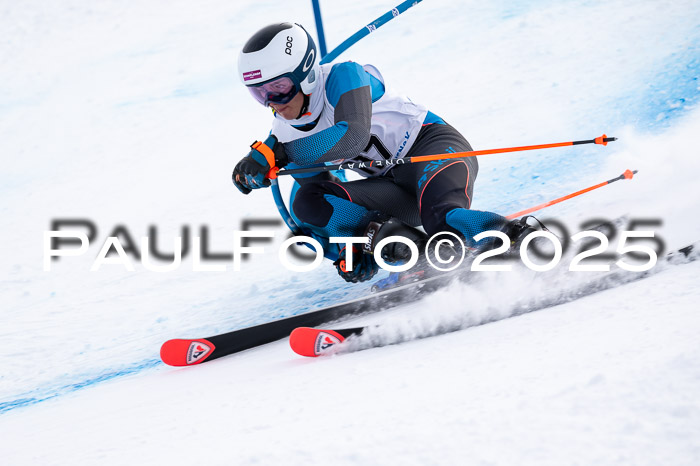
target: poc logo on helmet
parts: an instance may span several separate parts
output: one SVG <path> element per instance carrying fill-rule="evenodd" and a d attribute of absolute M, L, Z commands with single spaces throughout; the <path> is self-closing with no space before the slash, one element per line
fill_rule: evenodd
<path fill-rule="evenodd" d="M 287 39 L 285 51 L 286 54 L 291 55 L 291 51 L 293 38 L 291 36 L 287 36 Z"/>

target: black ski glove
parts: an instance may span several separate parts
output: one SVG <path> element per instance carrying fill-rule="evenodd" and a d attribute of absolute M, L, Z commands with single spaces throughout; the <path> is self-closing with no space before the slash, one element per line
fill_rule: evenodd
<path fill-rule="evenodd" d="M 286 154 L 283 146 L 274 135 L 270 135 L 264 142 L 255 141 L 251 146 L 251 150 L 244 158 L 239 161 L 234 170 L 232 176 L 232 180 L 235 186 L 244 194 L 249 194 L 252 189 L 257 189 L 270 186 L 270 178 L 276 178 L 276 173 L 278 169 L 285 166 L 288 162 Z"/>
<path fill-rule="evenodd" d="M 372 254 L 363 253 L 361 248 L 351 247 L 351 249 L 344 248 L 340 251 L 338 259 L 334 263 L 337 269 L 338 273 L 345 281 L 354 283 L 363 282 L 369 280 L 377 274 L 379 268 Z M 346 262 L 348 254 L 352 254 L 353 260 L 353 268 L 351 271 L 347 269 Z"/>

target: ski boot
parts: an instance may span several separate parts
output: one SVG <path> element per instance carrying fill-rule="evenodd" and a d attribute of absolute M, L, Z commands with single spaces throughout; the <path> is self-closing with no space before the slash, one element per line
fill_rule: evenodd
<path fill-rule="evenodd" d="M 426 234 L 405 224 L 399 220 L 379 211 L 369 211 L 359 224 L 365 225 L 363 236 L 370 240 L 364 245 L 354 245 L 351 249 L 344 248 L 340 251 L 338 259 L 334 263 L 340 276 L 346 281 L 354 283 L 368 281 L 378 272 L 379 268 L 374 258 L 374 251 L 376 246 L 382 239 L 392 236 L 400 236 L 405 237 L 414 242 L 421 252 L 428 238 Z M 408 245 L 398 242 L 391 242 L 382 248 L 382 258 L 387 264 L 398 265 L 409 261 L 412 254 Z M 347 259 L 351 253 L 353 261 L 353 270 L 346 269 Z"/>
<path fill-rule="evenodd" d="M 417 282 L 434 275 L 435 270 L 429 264 L 425 256 L 425 251 L 429 238 L 427 234 L 396 219 L 380 212 L 372 212 L 364 233 L 365 237 L 369 238 L 369 242 L 363 246 L 363 251 L 368 254 L 373 254 L 377 245 L 382 239 L 392 236 L 399 236 L 407 238 L 417 246 L 420 255 L 416 264 L 407 271 L 399 272 L 390 272 L 389 277 L 377 281 L 370 289 L 374 292 L 382 291 L 400 286 L 405 284 Z M 411 258 L 412 254 L 408 245 L 398 242 L 392 242 L 383 247 L 381 258 L 390 265 L 398 265 L 408 262 Z"/>
<path fill-rule="evenodd" d="M 519 254 L 519 250 L 520 246 L 527 236 L 534 232 L 541 231 L 549 231 L 542 222 L 533 216 L 528 215 L 516 220 L 511 221 L 505 224 L 501 231 L 505 233 L 510 238 L 511 242 L 509 250 L 509 253 L 515 254 Z M 537 224 L 535 226 L 528 224 L 528 219 L 533 219 Z"/>
<path fill-rule="evenodd" d="M 378 243 L 385 238 L 392 236 L 400 236 L 406 238 L 414 243 L 421 254 L 428 239 L 427 234 L 404 223 L 398 219 L 377 211 L 371 211 L 367 217 L 367 224 L 363 236 L 370 240 L 361 247 L 366 254 L 373 254 Z M 383 247 L 381 257 L 388 263 L 392 265 L 397 265 L 409 261 L 412 255 L 411 250 L 408 245 L 398 242 L 392 242 Z"/>

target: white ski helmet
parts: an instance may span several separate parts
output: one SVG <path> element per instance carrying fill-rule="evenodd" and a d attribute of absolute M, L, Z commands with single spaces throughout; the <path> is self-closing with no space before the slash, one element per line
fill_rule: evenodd
<path fill-rule="evenodd" d="M 259 102 L 266 106 L 271 102 L 284 104 L 290 101 L 300 90 L 305 94 L 311 94 L 316 87 L 319 75 L 319 56 L 313 39 L 301 25 L 294 23 L 280 23 L 266 26 L 253 35 L 245 44 L 238 58 L 239 77 Z"/>

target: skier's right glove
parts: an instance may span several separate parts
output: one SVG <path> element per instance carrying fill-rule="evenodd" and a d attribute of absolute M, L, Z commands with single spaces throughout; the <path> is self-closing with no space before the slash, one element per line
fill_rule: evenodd
<path fill-rule="evenodd" d="M 353 247 L 349 250 L 352 255 L 353 270 L 347 270 L 347 260 L 348 249 L 344 248 L 340 251 L 338 259 L 334 263 L 337 269 L 338 273 L 345 281 L 354 283 L 363 282 L 369 280 L 376 275 L 379 269 L 372 254 L 364 254 L 360 248 Z"/>
<path fill-rule="evenodd" d="M 276 169 L 283 167 L 287 164 L 287 157 L 283 146 L 274 135 L 270 135 L 264 142 L 254 142 L 251 146 L 251 150 L 236 166 L 232 175 L 232 180 L 235 186 L 244 194 L 249 194 L 251 190 L 270 186 L 270 178 L 276 177 Z"/>

